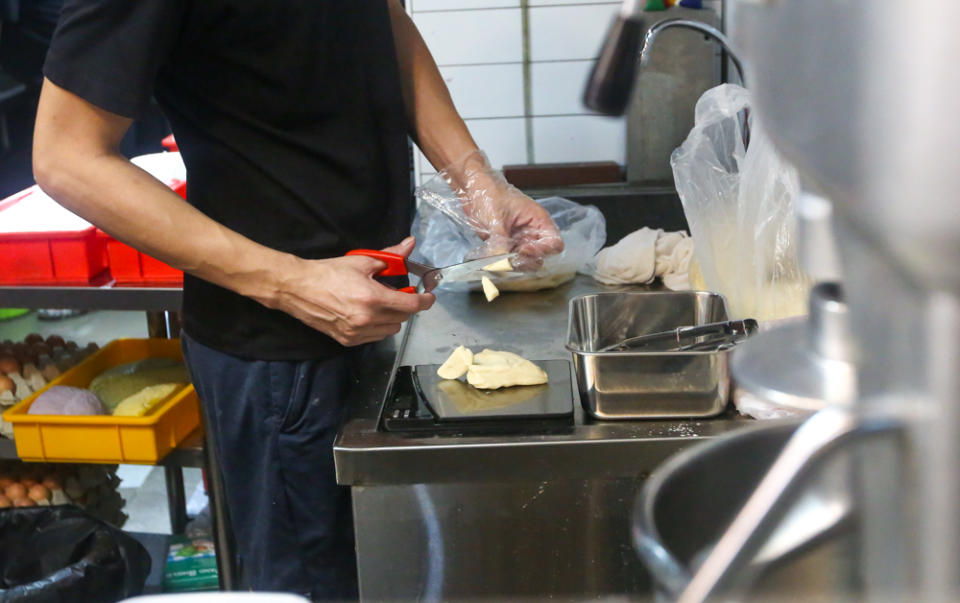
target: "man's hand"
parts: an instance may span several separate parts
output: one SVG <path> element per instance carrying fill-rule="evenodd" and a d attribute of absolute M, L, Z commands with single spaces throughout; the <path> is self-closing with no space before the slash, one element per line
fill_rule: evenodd
<path fill-rule="evenodd" d="M 387 266 L 382 262 L 365 256 L 349 256 L 324 260 L 308 260 L 293 258 L 290 272 L 283 278 L 281 288 L 276 298 L 265 305 L 284 311 L 308 325 L 328 335 L 345 346 L 353 346 L 381 340 L 399 332 L 402 323 L 415 313 L 430 308 L 436 299 L 432 294 L 404 293 L 390 288 L 376 281 L 373 277 Z M 413 249 L 415 240 L 411 237 L 398 245 L 383 250 L 407 257 Z"/>
<path fill-rule="evenodd" d="M 461 200 L 463 209 L 476 233 L 485 241 L 484 253 L 489 256 L 516 251 L 520 256 L 512 263 L 517 270 L 534 270 L 540 267 L 544 256 L 563 251 L 564 243 L 554 222 L 546 210 L 508 182 L 499 171 L 492 169 L 483 152 L 476 150 L 444 169 L 441 173 Z"/>
<path fill-rule="evenodd" d="M 492 192 L 485 192 L 472 202 L 473 217 L 478 223 L 477 232 L 485 241 L 489 255 L 511 252 L 516 252 L 521 255 L 514 262 L 514 267 L 520 270 L 538 268 L 544 256 L 561 252 L 565 246 L 554 222 L 546 210 L 513 186 L 508 185 Z"/>

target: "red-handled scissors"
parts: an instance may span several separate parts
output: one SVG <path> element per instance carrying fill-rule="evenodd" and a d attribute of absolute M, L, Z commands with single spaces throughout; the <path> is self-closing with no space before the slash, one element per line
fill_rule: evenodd
<path fill-rule="evenodd" d="M 427 266 L 410 260 L 400 255 L 384 251 L 364 249 L 349 251 L 346 256 L 367 256 L 384 262 L 388 267 L 379 272 L 377 276 L 403 276 L 412 274 L 420 278 L 424 292 L 431 292 L 442 280 L 455 281 L 463 281 L 478 280 L 483 269 L 487 266 L 506 258 L 513 258 L 517 254 L 511 253 L 482 258 L 442 268 Z M 416 287 L 410 286 L 398 290 L 412 294 L 416 292 Z"/>

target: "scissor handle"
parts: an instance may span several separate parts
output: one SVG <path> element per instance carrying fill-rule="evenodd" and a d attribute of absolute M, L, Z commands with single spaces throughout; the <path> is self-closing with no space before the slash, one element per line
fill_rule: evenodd
<path fill-rule="evenodd" d="M 404 276 L 408 274 L 405 258 L 397 254 L 378 250 L 360 249 L 348 251 L 347 256 L 365 256 L 382 261 L 387 265 L 387 268 L 379 272 L 377 276 Z"/>
<path fill-rule="evenodd" d="M 397 254 L 378 250 L 362 249 L 357 249 L 346 253 L 347 256 L 364 256 L 379 260 L 385 263 L 387 267 L 376 275 L 378 276 L 406 276 L 408 272 L 405 258 Z M 416 293 L 416 288 L 412 286 L 408 286 L 397 290 L 406 293 Z"/>

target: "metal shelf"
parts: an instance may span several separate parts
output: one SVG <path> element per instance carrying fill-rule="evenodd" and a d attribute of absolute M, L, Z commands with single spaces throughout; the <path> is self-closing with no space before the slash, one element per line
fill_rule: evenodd
<path fill-rule="evenodd" d="M 72 308 L 90 310 L 172 311 L 179 311 L 182 300 L 182 286 L 141 285 L 118 285 L 108 277 L 85 286 L 0 286 L 0 307 L 29 308 Z"/>
<path fill-rule="evenodd" d="M 146 311 L 149 321 L 157 312 L 161 312 L 167 336 L 174 336 L 172 313 L 181 310 L 183 292 L 181 286 L 143 285 L 118 285 L 107 273 L 85 286 L 0 286 L 0 307 L 25 308 L 71 308 L 89 310 L 113 310 Z M 204 467 L 211 480 L 210 496 L 211 516 L 214 523 L 213 536 L 216 544 L 221 590 L 234 590 L 235 576 L 233 536 L 228 522 L 225 497 L 219 475 L 219 463 L 209 448 L 205 448 L 203 430 L 197 429 L 157 464 L 165 470 L 171 525 L 175 533 L 182 531 L 187 521 L 182 467 Z M 18 458 L 14 441 L 0 436 L 0 458 Z"/>

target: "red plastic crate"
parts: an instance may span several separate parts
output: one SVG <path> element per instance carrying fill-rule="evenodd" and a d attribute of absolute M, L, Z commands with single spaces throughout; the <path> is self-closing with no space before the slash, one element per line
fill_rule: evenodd
<path fill-rule="evenodd" d="M 45 285 L 52 284 L 75 285 L 88 284 L 108 267 L 104 242 L 98 237 L 95 227 L 63 208 L 34 185 L 22 192 L 0 201 L 0 266 L 0 285 Z"/>
<path fill-rule="evenodd" d="M 169 135 L 163 138 L 161 142 L 162 146 L 169 151 L 179 151 L 175 138 L 173 134 L 169 134 Z"/>
<path fill-rule="evenodd" d="M 102 231 L 98 231 L 99 237 L 106 243 L 106 251 L 109 258 L 110 273 L 118 284 L 137 284 L 144 283 L 167 284 L 178 284 L 183 282 L 183 272 L 174 268 L 131 247 L 115 239 Z"/>

